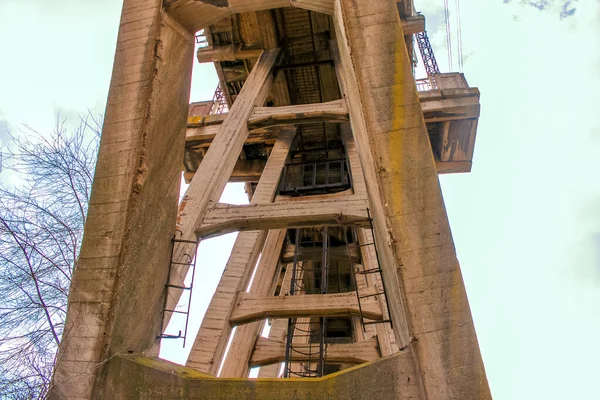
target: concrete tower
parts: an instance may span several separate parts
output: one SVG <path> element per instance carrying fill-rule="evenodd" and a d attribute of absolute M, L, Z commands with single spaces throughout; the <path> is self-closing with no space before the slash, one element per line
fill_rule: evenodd
<path fill-rule="evenodd" d="M 431 400 L 491 398 L 438 181 L 438 173 L 470 172 L 479 108 L 479 93 L 458 73 L 439 73 L 425 33 L 425 17 L 416 14 L 410 0 L 124 0 L 113 72 L 84 239 L 71 288 L 66 326 L 54 373 L 50 399 L 408 399 Z M 183 281 L 191 267 L 197 276 L 211 265 L 193 256 L 200 240 L 240 230 L 230 258 L 196 337 L 184 328 L 175 338 L 163 330 L 175 312 L 188 317 L 188 310 L 175 307 L 182 294 L 193 292 Z M 214 62 L 220 81 L 213 101 L 188 104 L 193 61 Z M 194 341 L 185 368 L 157 358 L 161 338 Z M 251 205 L 239 206 L 218 203 L 227 181 L 245 182 Z M 414 80 L 415 51 L 420 51 L 428 74 L 426 79 Z M 181 171 L 190 185 L 182 202 L 178 202 Z M 259 367 L 259 380 L 247 379 L 250 367 Z M 266 322 L 270 327 L 269 337 L 260 337 Z"/>

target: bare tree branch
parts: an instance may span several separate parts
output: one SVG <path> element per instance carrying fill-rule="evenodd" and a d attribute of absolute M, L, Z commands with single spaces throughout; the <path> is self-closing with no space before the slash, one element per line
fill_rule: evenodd
<path fill-rule="evenodd" d="M 74 130 L 68 130 L 65 120 L 57 119 L 55 131 L 48 135 L 44 135 L 25 125 L 21 131 L 11 137 L 11 145 L 5 154 L 0 181 L 0 292 L 4 294 L 0 298 L 0 397 L 4 399 L 42 399 L 47 391 L 58 344 L 62 335 L 66 313 L 68 291 L 73 271 L 76 266 L 90 195 L 102 120 L 88 113 Z"/>

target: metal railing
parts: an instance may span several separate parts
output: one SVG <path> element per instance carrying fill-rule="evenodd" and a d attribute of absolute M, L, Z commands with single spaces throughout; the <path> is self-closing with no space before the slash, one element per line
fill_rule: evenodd
<path fill-rule="evenodd" d="M 351 184 L 345 158 L 322 161 L 295 163 L 287 163 L 284 169 L 282 183 L 280 189 L 280 194 L 293 194 L 316 190 L 325 190 L 338 188 L 349 188 Z"/>
<path fill-rule="evenodd" d="M 430 76 L 426 78 L 417 79 L 415 80 L 417 88 L 417 91 L 421 92 L 426 91 L 433 90 L 437 89 L 437 86 L 435 80 L 433 76 Z"/>
<path fill-rule="evenodd" d="M 416 33 L 416 38 L 417 42 L 421 55 L 427 75 L 430 76 L 440 72 L 434 53 L 427 35 L 427 31 L 424 31 Z"/>
<path fill-rule="evenodd" d="M 209 46 L 208 36 L 205 34 L 205 30 L 203 29 L 198 32 L 197 32 L 195 36 L 196 42 L 199 48 L 205 48 Z"/>
<path fill-rule="evenodd" d="M 434 78 L 434 74 L 439 74 L 440 72 L 433 50 L 426 31 L 422 31 L 415 34 L 416 39 L 427 76 L 427 78 L 420 79 L 416 79 L 417 91 L 428 91 L 438 89 Z"/>
<path fill-rule="evenodd" d="M 219 84 L 218 84 L 213 96 L 213 104 L 209 115 L 222 114 L 228 112 L 228 106 L 225 94 L 221 88 Z"/>

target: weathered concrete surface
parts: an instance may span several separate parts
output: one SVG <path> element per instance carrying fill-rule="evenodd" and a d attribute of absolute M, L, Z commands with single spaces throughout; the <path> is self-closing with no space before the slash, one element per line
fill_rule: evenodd
<path fill-rule="evenodd" d="M 337 39 L 344 73 L 344 83 L 353 129 L 365 175 L 368 193 L 376 223 L 375 232 L 383 262 L 384 275 L 393 315 L 395 332 L 401 346 L 408 336 L 417 340 L 408 346 L 413 350 L 415 366 L 422 377 L 422 399 L 487 399 L 491 397 L 445 210 L 430 144 L 418 97 L 395 1 L 391 0 L 337 0 L 334 15 Z"/>
<path fill-rule="evenodd" d="M 210 203 L 218 201 L 234 169 L 248 134 L 246 122 L 254 106 L 264 104 L 273 82 L 272 72 L 277 59 L 280 53 L 278 49 L 271 49 L 263 52 L 250 74 L 219 130 L 219 134 L 213 142 L 206 154 L 201 165 L 189 186 L 179 206 L 177 221 L 177 229 L 179 233 L 179 238 L 190 241 L 196 240 L 195 228 L 200 224 Z M 185 245 L 179 245 L 174 248 L 172 260 L 182 264 L 170 275 L 170 284 L 182 286 L 189 269 L 185 264 L 189 258 L 188 253 L 193 250 L 189 243 Z M 171 287 L 166 302 L 166 309 L 174 309 L 182 294 L 182 290 Z M 165 313 L 165 327 L 173 314 Z"/>
<path fill-rule="evenodd" d="M 225 353 L 232 328 L 229 320 L 235 301 L 238 292 L 245 290 L 251 278 L 253 269 L 263 248 L 268 233 L 257 231 L 240 232 L 237 237 L 219 283 L 210 302 L 188 358 L 186 365 L 202 372 L 216 376 Z M 276 193 L 280 175 L 291 145 L 296 133 L 296 129 L 286 130 L 281 132 L 268 159 L 267 165 L 258 183 L 251 200 L 251 204 L 271 203 Z"/>
<path fill-rule="evenodd" d="M 290 0 L 165 0 L 164 3 L 166 11 L 188 29 L 194 32 L 198 31 L 225 18 L 229 18 L 232 14 L 270 9 L 290 6 Z"/>
<path fill-rule="evenodd" d="M 159 332 L 161 309 L 168 264 L 170 238 L 173 231 L 179 186 L 179 171 L 183 150 L 194 37 L 162 11 L 161 0 L 125 0 L 102 141 L 80 262 L 74 277 L 65 333 L 58 357 L 50 398 L 80 399 L 97 398 L 292 398 L 470 399 L 490 399 L 490 396 L 439 187 L 433 159 L 394 1 L 390 0 L 336 0 L 334 16 L 343 60 L 349 72 L 346 77 L 355 87 L 349 108 L 376 224 L 376 236 L 382 250 L 388 292 L 393 299 L 394 324 L 399 342 L 410 346 L 396 357 L 320 380 L 256 381 L 198 379 L 164 370 L 179 370 L 171 364 L 151 362 L 151 367 L 119 357 L 127 352 L 140 353 L 152 347 Z M 193 6 L 218 7 L 206 2 L 182 0 L 170 3 Z M 266 6 L 261 0 L 239 1 L 247 6 Z M 411 336 L 419 340 L 410 345 Z M 192 19 L 199 15 L 185 14 Z"/>
<path fill-rule="evenodd" d="M 233 399 L 280 400 L 350 400 L 354 399 L 401 400 L 418 399 L 418 390 L 415 385 L 416 379 L 411 356 L 408 352 L 404 352 L 369 364 L 363 364 L 323 378 L 287 379 L 243 379 L 215 378 L 184 367 L 161 360 L 132 356 L 116 357 L 109 361 L 106 371 L 106 383 L 103 399 L 125 399 L 130 400 L 161 399 L 192 399 L 215 400 Z"/>
<path fill-rule="evenodd" d="M 169 262 L 170 242 L 175 224 L 184 144 L 190 80 L 195 38 L 162 12 L 162 0 L 124 0 L 123 10 L 99 154 L 80 256 L 71 287 L 65 333 L 60 347 L 50 395 L 51 399 L 90 399 L 96 383 L 102 386 L 102 371 L 105 361 L 117 354 L 138 353 L 153 346 L 160 331 L 162 302 Z"/>

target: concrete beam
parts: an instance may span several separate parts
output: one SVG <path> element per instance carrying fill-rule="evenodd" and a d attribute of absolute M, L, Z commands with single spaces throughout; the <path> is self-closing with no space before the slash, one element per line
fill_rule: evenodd
<path fill-rule="evenodd" d="M 257 107 L 253 112 L 249 121 L 249 126 L 254 129 L 249 134 L 247 143 L 261 142 L 274 137 L 268 129 L 262 130 L 256 130 L 258 124 L 272 125 L 289 124 L 307 122 L 300 120 L 309 115 L 302 115 L 303 112 L 310 113 L 313 118 L 325 118 L 333 122 L 340 122 L 347 121 L 348 112 L 345 103 L 331 102 L 312 105 L 277 107 Z M 478 88 L 456 88 L 418 92 L 421 108 L 426 123 L 430 123 L 471 118 L 478 118 L 480 113 L 479 92 Z M 198 141 L 207 148 L 218 132 L 218 126 L 225 118 L 227 114 L 212 116 L 201 126 L 189 124 L 185 140 Z M 322 111 L 318 108 L 327 105 Z M 298 110 L 293 107 L 300 107 Z"/>
<path fill-rule="evenodd" d="M 190 33 L 194 33 L 223 19 L 230 17 L 231 13 L 228 7 L 224 7 L 222 2 L 218 2 L 207 0 L 163 0 L 164 10 L 173 18 L 185 27 Z"/>
<path fill-rule="evenodd" d="M 65 330 L 58 352 L 49 399 L 78 399 L 105 398 L 101 389 L 104 382 L 106 360 L 119 353 L 136 352 L 156 352 L 156 338 L 160 333 L 161 315 L 170 254 L 170 241 L 175 223 L 193 57 L 194 37 L 162 11 L 162 0 L 124 0 L 114 63 L 97 163 L 83 241 L 71 286 Z"/>
<path fill-rule="evenodd" d="M 347 293 L 281 296 L 272 296 L 260 297 L 246 293 L 239 293 L 236 305 L 230 317 L 230 324 L 239 325 L 269 318 L 331 317 L 338 317 L 360 315 L 358 300 L 355 292 Z M 382 320 L 383 316 L 374 296 L 361 300 L 360 308 L 365 319 Z"/>
<path fill-rule="evenodd" d="M 425 31 L 425 19 L 424 15 L 416 15 L 412 16 L 407 16 L 406 18 L 402 18 L 401 22 L 403 31 L 405 36 L 412 35 L 421 32 Z"/>
<path fill-rule="evenodd" d="M 196 32 L 234 14 L 252 12 L 293 6 L 327 14 L 333 14 L 333 8 L 334 0 L 164 0 L 164 10 L 177 20 L 191 32 Z"/>
<path fill-rule="evenodd" d="M 200 226 L 196 230 L 196 234 L 202 238 L 213 237 L 235 231 L 293 228 L 302 227 L 345 224 L 353 224 L 364 225 L 368 224 L 366 211 L 368 206 L 366 199 L 357 198 L 353 195 L 346 198 L 340 197 L 330 200 L 313 201 L 309 200 L 303 201 L 266 204 L 260 204 L 245 206 L 222 204 L 217 204 L 208 211 Z"/>
<path fill-rule="evenodd" d="M 436 160 L 435 163 L 438 174 L 462 173 L 466 173 L 471 172 L 472 166 L 472 161 L 444 161 Z"/>
<path fill-rule="evenodd" d="M 202 48 L 198 48 L 197 53 L 197 59 L 199 63 L 229 61 L 235 61 L 241 59 L 245 59 L 258 58 L 261 54 L 263 50 L 261 49 L 243 49 L 239 46 L 227 45 L 229 46 L 218 46 Z"/>
<path fill-rule="evenodd" d="M 302 379 L 216 379 L 188 368 L 159 359 L 145 357 L 141 355 L 125 356 L 115 356 L 107 361 L 105 399 L 134 399 L 145 400 L 166 399 L 176 400 L 203 399 L 219 400 L 244 399 L 278 400 L 283 399 L 320 399 L 337 400 L 360 399 L 395 400 L 412 400 L 418 397 L 416 373 L 411 365 L 410 354 L 402 353 L 398 355 L 320 378 Z"/>
<path fill-rule="evenodd" d="M 350 123 L 341 125 L 341 132 L 345 145 L 352 176 L 353 188 L 356 194 L 367 196 L 364 174 L 360 162 L 359 156 L 350 125 Z M 363 332 L 363 336 L 370 335 L 373 330 L 375 331 L 380 353 L 384 357 L 396 353 L 398 349 L 393 331 L 389 324 L 375 324 L 364 329 L 357 325 L 355 331 Z M 365 270 L 379 268 L 377 257 L 374 246 L 366 244 L 374 242 L 370 229 L 359 228 L 356 231 L 359 242 L 362 246 L 356 249 L 359 261 L 356 263 L 361 263 Z M 377 286 L 382 288 L 380 274 L 368 274 L 365 276 L 357 276 L 356 283 L 361 291 L 361 284 L 366 282 L 367 286 Z M 386 302 L 384 296 L 378 296 L 378 300 L 384 315 L 389 315 Z M 358 325 L 361 322 L 357 320 L 353 322 Z"/>
<path fill-rule="evenodd" d="M 347 363 L 358 364 L 377 360 L 380 356 L 377 339 L 373 338 L 368 340 L 353 343 L 341 344 L 327 344 L 327 363 Z M 284 342 L 263 338 L 258 338 L 251 358 L 248 364 L 253 367 L 267 365 L 285 361 L 285 351 L 286 345 Z M 314 361 L 314 356 L 310 357 L 309 345 L 314 349 L 315 344 L 295 343 L 293 347 L 301 350 L 292 355 L 292 362 L 299 362 Z M 303 346 L 307 353 L 301 354 Z"/>
<path fill-rule="evenodd" d="M 266 160 L 238 160 L 232 172 L 228 182 L 258 182 L 261 176 L 267 162 Z M 184 176 L 186 183 L 190 184 L 195 174 L 195 172 L 184 172 Z"/>
<path fill-rule="evenodd" d="M 330 101 L 332 102 L 310 104 L 275 107 L 256 107 L 248 120 L 248 127 L 250 130 L 258 128 L 264 128 L 276 126 L 301 124 L 322 122 L 339 123 L 348 121 L 348 112 L 343 100 Z"/>
<path fill-rule="evenodd" d="M 375 231 L 396 337 L 401 348 L 406 346 L 413 355 L 414 367 L 421 374 L 419 399 L 443 399 L 448 398 L 491 399 L 490 393 L 446 214 L 428 135 L 412 73 L 411 62 L 404 43 L 404 32 L 397 16 L 398 11 L 393 1 L 338 0 L 334 12 L 336 34 L 341 60 L 340 67 L 353 130 L 366 179 L 367 190 L 375 225 Z M 461 347 L 460 352 L 448 352 L 447 349 Z"/>
<path fill-rule="evenodd" d="M 188 125 L 186 136 L 186 142 L 190 142 L 190 145 L 208 148 L 218 133 L 220 125 L 214 125 L 191 127 Z M 245 144 L 252 144 L 259 143 L 274 144 L 275 140 L 279 133 L 278 129 L 270 129 L 266 130 L 256 130 L 250 131 Z"/>
<path fill-rule="evenodd" d="M 308 10 L 326 14 L 333 14 L 333 9 L 335 1 L 333 0 L 290 0 L 291 5 L 295 7 L 306 9 Z"/>
<path fill-rule="evenodd" d="M 420 92 L 424 94 L 420 98 L 420 104 L 424 119 L 426 123 L 430 123 L 478 118 L 480 114 L 479 92 L 477 88 L 471 88 L 469 89 L 456 89 L 438 90 L 427 92 Z"/>

